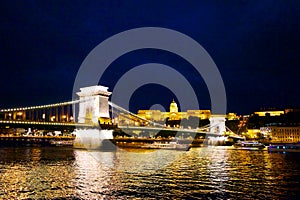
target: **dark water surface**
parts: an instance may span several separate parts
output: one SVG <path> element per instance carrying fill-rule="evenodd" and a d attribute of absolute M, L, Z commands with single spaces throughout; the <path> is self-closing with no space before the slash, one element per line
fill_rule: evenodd
<path fill-rule="evenodd" d="M 63 198 L 76 199 L 300 199 L 300 153 L 268 153 L 267 151 L 237 150 L 231 147 L 210 147 L 194 148 L 187 152 L 173 151 L 159 151 L 127 149 L 107 152 L 103 151 L 91 151 L 60 147 L 33 147 L 5 148 L 1 147 L 0 152 L 0 199 L 59 199 Z"/>

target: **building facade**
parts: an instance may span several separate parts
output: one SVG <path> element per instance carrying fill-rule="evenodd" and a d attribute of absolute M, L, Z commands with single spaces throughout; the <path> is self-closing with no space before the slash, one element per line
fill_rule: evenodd
<path fill-rule="evenodd" d="M 188 110 L 185 112 L 180 112 L 179 113 L 177 104 L 174 100 L 170 103 L 169 112 L 163 112 L 159 110 L 139 110 L 137 114 L 139 116 L 142 118 L 153 121 L 163 121 L 168 118 L 170 120 L 174 120 L 189 119 L 190 117 L 194 117 L 198 118 L 202 120 L 209 119 L 211 116 L 211 111 L 209 110 Z M 228 113 L 225 117 L 229 120 L 237 120 L 238 116 L 234 113 Z"/>
<path fill-rule="evenodd" d="M 266 115 L 273 116 L 279 116 L 285 114 L 285 111 L 283 110 L 272 110 L 268 111 L 258 111 L 253 113 L 261 117 L 268 116 Z"/>
<path fill-rule="evenodd" d="M 273 143 L 296 143 L 300 142 L 300 126 L 296 127 L 285 127 L 275 126 L 272 126 L 268 127 L 264 127 L 260 128 L 260 132 L 265 135 L 271 137 L 272 144 Z"/>

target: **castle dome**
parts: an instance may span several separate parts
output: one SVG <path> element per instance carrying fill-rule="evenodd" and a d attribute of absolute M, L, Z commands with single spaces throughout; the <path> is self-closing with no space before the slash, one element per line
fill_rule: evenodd
<path fill-rule="evenodd" d="M 170 105 L 170 112 L 173 113 L 174 112 L 178 112 L 178 108 L 177 104 L 174 100 L 174 98 Z"/>

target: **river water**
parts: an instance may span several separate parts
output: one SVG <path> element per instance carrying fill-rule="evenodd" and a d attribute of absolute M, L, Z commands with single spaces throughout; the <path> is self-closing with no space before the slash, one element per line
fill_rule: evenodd
<path fill-rule="evenodd" d="M 29 147 L 7 148 L 1 147 L 0 152 L 0 199 L 137 199 L 300 199 L 300 153 L 269 153 L 265 150 L 237 150 L 232 147 L 209 147 L 193 148 L 187 152 L 174 151 L 170 150 L 160 151 L 131 149 L 112 151 L 95 151 L 81 150 L 63 147 Z"/>

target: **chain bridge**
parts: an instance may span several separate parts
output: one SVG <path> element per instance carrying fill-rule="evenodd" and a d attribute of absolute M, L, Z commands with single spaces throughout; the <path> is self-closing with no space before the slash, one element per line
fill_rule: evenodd
<path fill-rule="evenodd" d="M 196 129 L 177 127 L 168 127 L 162 124 L 145 119 L 109 101 L 109 97 L 111 94 L 106 87 L 98 85 L 81 88 L 77 94 L 79 99 L 71 101 L 57 103 L 44 105 L 13 108 L 4 109 L 0 109 L 0 125 L 2 129 L 11 127 L 16 128 L 35 129 L 40 129 L 77 130 L 77 136 L 83 140 L 87 140 L 91 141 L 95 138 L 89 136 L 90 132 L 99 132 L 99 130 L 103 130 L 99 137 L 102 139 L 113 139 L 112 130 L 120 129 L 125 132 L 138 132 L 148 131 L 157 133 L 159 131 L 165 131 L 186 133 L 193 134 L 199 134 L 216 137 L 226 134 L 235 139 L 240 139 L 240 137 L 226 128 L 225 123 L 225 115 L 211 115 L 210 119 L 210 124 Z"/>

